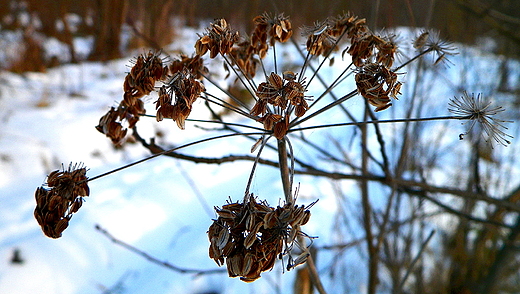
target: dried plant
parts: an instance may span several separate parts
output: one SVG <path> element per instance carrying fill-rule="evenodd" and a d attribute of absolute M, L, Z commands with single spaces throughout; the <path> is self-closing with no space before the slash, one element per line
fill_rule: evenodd
<path fill-rule="evenodd" d="M 223 19 L 216 19 L 195 42 L 193 55 L 181 54 L 179 58 L 161 57 L 164 53 L 152 52 L 138 56 L 124 81 L 122 101 L 101 118 L 97 129 L 111 139 L 114 144 L 123 144 L 130 134 L 155 155 L 90 179 L 85 176 L 86 168 L 71 168 L 67 171 L 51 173 L 48 178 L 49 190 L 40 187 L 36 192 L 37 206 L 35 214 L 46 235 L 57 239 L 67 226 L 71 216 L 81 205 L 81 196 L 89 196 L 87 182 L 161 155 L 180 157 L 175 151 L 191 145 L 234 136 L 243 136 L 253 140 L 251 151 L 257 155 L 239 158 L 252 161 L 252 170 L 241 201 L 230 202 L 215 208 L 216 216 L 208 231 L 210 257 L 220 266 L 226 265 L 229 276 L 248 282 L 256 281 L 264 271 L 271 271 L 277 259 L 287 259 L 287 271 L 301 264 L 307 264 L 313 284 L 321 294 L 325 292 L 306 241 L 310 238 L 300 230 L 310 219 L 310 206 L 298 205 L 293 185 L 296 173 L 335 179 L 356 179 L 361 187 L 362 219 L 369 262 L 368 293 L 375 293 L 379 282 L 378 266 L 382 263 L 395 269 L 393 278 L 395 289 L 402 290 L 411 271 L 433 235 L 418 244 L 396 233 L 394 240 L 387 239 L 388 233 L 403 228 L 389 219 L 402 202 L 395 200 L 402 192 L 427 198 L 430 191 L 418 182 L 405 180 L 404 155 L 395 171 L 391 170 L 380 124 L 403 123 L 407 125 L 422 121 L 467 119 L 471 121 L 470 131 L 477 121 L 489 137 L 503 145 L 510 144 L 502 121 L 492 117 L 504 109 L 494 108 L 465 92 L 461 100 L 450 100 L 450 110 L 455 116 L 427 117 L 378 120 L 374 113 L 387 110 L 402 92 L 401 69 L 415 60 L 430 54 L 434 56 L 434 65 L 456 53 L 450 43 L 441 40 L 436 33 L 423 32 L 412 42 L 417 54 L 398 66 L 394 66 L 399 47 L 393 35 L 378 35 L 369 30 L 365 19 L 347 13 L 303 28 L 304 49 L 294 40 L 292 24 L 287 16 L 265 14 L 255 17 L 253 33 L 242 36 Z M 190 116 L 194 107 L 201 107 L 200 98 L 214 117 L 197 122 L 219 124 L 226 134 L 168 149 L 142 139 L 135 126 L 142 117 L 154 117 L 158 123 L 170 119 L 182 130 L 193 120 Z M 308 141 L 304 136 L 306 130 L 352 126 L 360 130 L 361 166 L 333 156 L 331 152 Z M 255 197 L 250 189 L 258 163 L 278 167 L 283 188 L 283 205 L 272 207 L 266 201 Z M 252 98 L 249 104 L 232 95 L 221 86 L 204 59 L 209 51 L 209 58 L 223 61 L 224 70 L 234 79 L 239 81 Z M 296 157 L 293 150 L 294 139 L 328 159 L 348 167 L 353 173 L 331 172 Z M 377 181 L 393 189 L 385 211 L 377 214 L 371 206 L 367 181 Z M 325 81 L 319 72 L 327 60 L 333 60 L 334 54 L 349 55 L 352 63 L 333 81 Z M 292 40 L 304 60 L 294 70 L 283 70 L 276 49 Z M 324 113 L 337 108 L 351 120 L 323 125 L 303 124 Z M 358 95 L 366 100 L 362 121 L 354 117 L 342 103 Z M 371 152 L 367 136 L 367 125 L 373 125 L 380 146 L 381 160 Z M 156 116 L 145 115 L 143 97 L 157 91 Z M 416 258 L 401 258 L 393 250 L 400 246 L 404 241 L 409 249 L 414 245 L 421 250 Z M 337 98 L 333 90 L 350 75 L 357 88 Z M 245 122 L 230 122 L 213 110 L 216 105 L 244 118 Z M 183 155 L 183 159 L 211 163 L 221 163 L 235 158 L 197 158 Z M 261 157 L 265 147 L 278 151 L 278 161 L 272 161 Z M 310 85 L 320 82 L 326 89 L 317 96 Z M 476 194 L 479 200 L 496 204 L 497 200 L 484 194 Z M 377 176 L 369 172 L 371 163 L 381 168 L 383 175 Z M 469 198 L 463 191 L 452 189 L 445 193 Z M 426 219 L 413 210 L 410 222 Z M 208 93 L 209 84 L 222 93 Z M 273 57 L 272 68 L 265 61 L 269 55 Z M 292 257 L 295 244 L 298 252 L 296 259 Z M 511 209 L 517 209 L 515 205 L 500 203 Z M 241 132 L 243 128 L 253 130 L 249 133 Z M 406 265 L 407 269 L 403 278 L 401 271 Z M 332 101 L 323 102 L 329 95 Z M 405 140 L 403 152 L 409 144 Z"/>
<path fill-rule="evenodd" d="M 475 99 L 474 93 L 470 96 L 467 92 L 464 92 L 460 99 L 455 98 L 450 101 L 449 106 L 450 106 L 449 111 L 458 116 L 462 120 L 468 120 L 470 124 L 469 130 L 459 135 L 461 139 L 472 130 L 476 123 L 477 123 L 481 126 L 488 138 L 492 139 L 498 143 L 505 146 L 511 143 L 507 138 L 513 138 L 503 131 L 508 129 L 503 124 L 503 123 L 512 121 L 506 121 L 499 119 L 494 116 L 506 110 L 500 106 L 490 108 L 492 101 L 486 102 L 482 99 L 479 93 Z"/>
<path fill-rule="evenodd" d="M 89 196 L 90 191 L 87 183 L 88 179 L 86 176 L 87 169 L 81 165 L 72 165 L 66 170 L 61 171 L 57 170 L 50 173 L 47 178 L 46 185 L 49 189 L 42 187 L 37 188 L 35 193 L 36 205 L 34 215 L 38 223 L 41 227 L 45 235 L 51 238 L 58 238 L 62 236 L 62 232 L 68 227 L 72 214 L 77 212 L 82 205 L 83 201 L 83 197 Z"/>

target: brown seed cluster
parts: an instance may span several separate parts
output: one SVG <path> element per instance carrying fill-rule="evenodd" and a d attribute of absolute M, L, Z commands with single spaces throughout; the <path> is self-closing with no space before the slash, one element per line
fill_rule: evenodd
<path fill-rule="evenodd" d="M 110 138 L 115 145 L 122 145 L 128 129 L 123 126 L 124 122 L 128 124 L 128 128 L 133 128 L 138 121 L 141 115 L 145 114 L 144 102 L 140 98 L 151 93 L 155 88 L 155 83 L 160 80 L 164 80 L 168 75 L 169 70 L 167 66 L 163 66 L 163 62 L 157 53 L 151 52 L 140 55 L 135 59 L 135 64 L 125 78 L 123 85 L 124 94 L 123 99 L 120 103 L 117 108 L 113 107 L 103 116 L 101 117 L 96 129 Z"/>
<path fill-rule="evenodd" d="M 298 228 L 307 223 L 310 217 L 309 207 L 286 204 L 282 207 L 272 208 L 264 201 L 257 202 L 252 193 L 245 203 L 229 203 L 216 210 L 218 217 L 209 228 L 208 235 L 210 243 L 209 256 L 220 266 L 225 263 L 230 277 L 240 277 L 241 281 L 252 282 L 259 278 L 262 272 L 272 269 L 277 258 L 281 258 L 291 250 L 297 236 L 302 233 Z M 303 264 L 307 256 L 298 262 Z"/>
<path fill-rule="evenodd" d="M 258 121 L 264 124 L 264 129 L 269 130 L 273 130 L 274 136 L 281 140 L 284 137 L 288 129 L 290 116 L 293 111 L 296 116 L 300 117 L 305 114 L 309 107 L 304 95 L 305 89 L 303 82 L 296 81 L 296 74 L 287 70 L 283 75 L 283 77 L 273 72 L 268 76 L 267 81 L 259 84 L 256 93 L 258 99 L 250 113 L 256 116 L 260 116 Z"/>
<path fill-rule="evenodd" d="M 267 38 L 269 35 L 269 45 L 274 46 L 275 42 L 283 43 L 289 40 L 293 33 L 292 25 L 288 17 L 284 16 L 283 14 L 279 14 L 271 18 L 268 13 L 264 13 L 264 14 L 256 17 L 252 20 L 255 24 L 255 29 L 252 35 L 251 44 L 256 48 L 267 48 Z"/>
<path fill-rule="evenodd" d="M 99 123 L 96 127 L 98 131 L 104 134 L 111 139 L 114 145 L 120 145 L 122 144 L 127 133 L 127 128 L 123 127 L 123 122 L 127 123 L 129 128 L 133 128 L 139 120 L 140 116 L 145 113 L 144 103 L 141 99 L 137 99 L 133 105 L 129 106 L 125 100 L 121 101 L 120 105 L 116 108 L 112 107 L 105 115 L 101 117 Z"/>
<path fill-rule="evenodd" d="M 211 23 L 209 28 L 206 29 L 206 33 L 199 38 L 195 44 L 196 54 L 202 56 L 209 51 L 210 53 L 210 58 L 215 58 L 219 54 L 224 55 L 230 53 L 233 45 L 239 41 L 239 34 L 237 31 L 233 31 L 228 24 L 225 19 L 218 19 L 213 23 Z"/>
<path fill-rule="evenodd" d="M 169 66 L 170 74 L 173 75 L 184 70 L 188 70 L 193 77 L 193 78 L 198 80 L 202 80 L 204 74 L 208 74 L 208 69 L 204 66 L 204 62 L 203 58 L 199 55 L 194 55 L 193 57 L 189 57 L 185 54 L 181 54 L 179 59 L 174 59 Z"/>
<path fill-rule="evenodd" d="M 309 53 L 313 55 L 320 55 L 327 56 L 332 51 L 337 50 L 338 39 L 342 37 L 346 34 L 351 39 L 368 31 L 365 19 L 361 19 L 349 13 L 334 18 L 330 18 L 323 22 L 316 23 L 314 26 L 305 28 L 304 33 L 307 37 L 306 47 Z"/>
<path fill-rule="evenodd" d="M 76 213 L 82 205 L 83 201 L 83 197 L 89 196 L 89 188 L 87 182 L 88 178 L 86 176 L 87 169 L 79 165 L 73 165 L 71 164 L 68 169 L 61 171 L 57 170 L 50 173 L 47 178 L 47 185 L 49 189 L 42 187 L 37 188 L 35 193 L 36 205 L 34 215 L 38 223 L 41 227 L 45 235 L 51 238 L 58 238 L 62 236 L 62 232 L 67 228 L 73 213 Z"/>
<path fill-rule="evenodd" d="M 159 91 L 159 97 L 156 103 L 157 114 L 156 117 L 157 121 L 161 121 L 164 118 L 172 118 L 180 129 L 185 129 L 185 120 L 191 112 L 193 104 L 205 89 L 202 83 L 195 79 L 195 77 L 188 69 L 184 68 L 183 70 L 176 73 L 170 80 L 167 85 L 163 86 Z M 173 98 L 175 96 L 175 103 L 172 104 Z"/>
<path fill-rule="evenodd" d="M 233 47 L 230 53 L 232 64 L 238 66 L 242 73 L 249 79 L 253 78 L 256 74 L 256 70 L 258 65 L 260 61 L 256 58 L 254 58 L 256 53 L 260 58 L 263 58 L 267 52 L 267 45 L 263 48 L 260 49 L 256 48 L 250 40 L 244 40 Z"/>
<path fill-rule="evenodd" d="M 366 33 L 352 38 L 352 44 L 347 52 L 352 56 L 353 64 L 359 67 L 372 62 L 374 57 L 375 57 L 377 63 L 383 64 L 388 67 L 392 66 L 394 60 L 394 56 L 397 51 L 397 45 L 389 38 L 383 38 L 370 33 Z"/>
<path fill-rule="evenodd" d="M 346 14 L 317 24 L 313 27 L 307 28 L 305 33 L 307 36 L 307 49 L 310 54 L 328 56 L 332 51 L 337 50 L 337 46 L 338 42 L 344 35 L 350 39 L 350 45 L 346 51 L 352 58 L 352 63 L 359 68 L 355 78 L 359 93 L 368 100 L 371 105 L 376 106 L 376 111 L 380 111 L 386 109 L 391 106 L 390 97 L 397 99 L 401 85 L 397 80 L 397 75 L 389 69 L 393 64 L 398 48 L 392 36 L 386 37 L 377 36 L 370 31 L 366 25 L 366 21 L 348 13 Z"/>
<path fill-rule="evenodd" d="M 124 94 L 124 100 L 129 107 L 133 106 L 137 101 L 137 99 L 149 94 L 154 90 L 155 82 L 162 79 L 168 75 L 168 67 L 163 65 L 162 61 L 158 54 L 150 51 L 147 55 L 142 54 L 136 58 L 135 63 L 131 70 L 127 75 L 123 84 Z"/>
<path fill-rule="evenodd" d="M 375 112 L 384 110 L 391 106 L 390 97 L 396 99 L 398 94 L 400 94 L 401 83 L 397 81 L 397 74 L 388 69 L 386 66 L 380 64 L 372 63 L 373 64 L 368 64 L 361 68 L 355 77 L 356 84 L 359 92 L 371 105 L 376 107 Z"/>

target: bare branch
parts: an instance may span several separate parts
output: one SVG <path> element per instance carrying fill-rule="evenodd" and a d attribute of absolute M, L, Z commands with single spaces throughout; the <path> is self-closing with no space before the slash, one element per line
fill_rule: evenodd
<path fill-rule="evenodd" d="M 121 246 L 128 250 L 141 256 L 149 261 L 158 265 L 177 272 L 185 274 L 194 274 L 198 275 L 213 274 L 220 274 L 228 272 L 224 269 L 192 269 L 179 267 L 165 261 L 162 261 L 139 249 L 116 238 L 107 231 L 100 226 L 96 224 L 95 229 L 97 230 L 111 241 L 116 244 Z"/>

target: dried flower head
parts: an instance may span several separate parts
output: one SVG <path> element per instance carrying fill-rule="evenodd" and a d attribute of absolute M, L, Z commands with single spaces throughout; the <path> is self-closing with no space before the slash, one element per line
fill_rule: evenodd
<path fill-rule="evenodd" d="M 138 121 L 141 115 L 145 114 L 144 102 L 140 99 L 136 99 L 133 105 L 128 105 L 127 100 L 122 100 L 117 108 L 112 107 L 105 115 L 101 117 L 99 123 L 96 127 L 98 131 L 104 134 L 111 139 L 114 145 L 120 145 L 122 144 L 127 133 L 127 129 L 122 125 L 124 124 L 128 125 L 128 128 L 133 128 Z"/>
<path fill-rule="evenodd" d="M 192 74 L 191 71 L 186 68 L 184 70 L 180 71 L 173 75 L 169 82 L 159 90 L 159 97 L 156 102 L 157 116 L 156 115 L 157 121 L 161 121 L 164 118 L 172 118 L 180 129 L 184 129 L 185 124 L 185 120 L 189 115 L 191 113 L 192 105 L 205 89 L 202 83 L 194 78 L 197 76 Z M 175 95 L 175 103 L 172 105 L 173 98 Z"/>
<path fill-rule="evenodd" d="M 159 52 L 150 52 L 147 54 L 142 54 L 137 57 L 134 62 L 134 65 L 126 77 L 123 85 L 124 93 L 124 99 L 128 106 L 133 106 L 139 98 L 149 94 L 154 90 L 155 82 L 165 78 L 168 74 L 168 67 L 163 65 L 163 61 L 159 56 Z"/>
<path fill-rule="evenodd" d="M 70 165 L 68 169 L 61 171 L 57 170 L 50 173 L 47 178 L 47 186 L 49 189 L 42 187 L 37 188 L 35 193 L 36 205 L 34 215 L 38 223 L 41 227 L 45 235 L 51 238 L 57 238 L 61 237 L 63 231 L 67 228 L 73 213 L 77 212 L 82 205 L 83 201 L 83 197 L 89 196 L 90 191 L 87 182 L 88 178 L 86 176 L 87 169 L 80 164 Z"/>
<path fill-rule="evenodd" d="M 210 51 L 210 58 L 215 58 L 219 54 L 224 55 L 230 53 L 231 50 L 234 44 L 238 42 L 239 38 L 239 34 L 237 31 L 233 31 L 225 19 L 216 19 L 215 22 L 210 24 L 210 27 L 206 28 L 206 32 L 204 35 L 200 36 L 195 45 L 196 53 L 198 55 L 203 56 L 206 52 Z"/>
<path fill-rule="evenodd" d="M 400 94 L 401 83 L 397 81 L 397 74 L 393 72 L 383 65 L 372 63 L 366 65 L 360 69 L 360 71 L 356 74 L 355 79 L 358 91 L 371 105 L 376 106 L 375 112 L 384 110 L 391 106 L 390 99 L 391 98 L 397 99 L 397 95 Z"/>
<path fill-rule="evenodd" d="M 450 62 L 447 57 L 452 56 L 457 54 L 456 48 L 452 44 L 452 42 L 441 39 L 439 31 L 428 30 L 430 31 L 422 31 L 420 35 L 416 39 L 413 44 L 414 48 L 419 50 L 424 53 L 432 52 L 434 60 L 434 66 L 442 62 Z"/>
<path fill-rule="evenodd" d="M 208 237 L 210 242 L 209 255 L 220 266 L 225 263 L 230 277 L 240 277 L 241 281 L 252 282 L 259 278 L 262 272 L 272 270 L 276 259 L 289 254 L 298 235 L 306 235 L 300 231 L 299 227 L 307 223 L 310 217 L 309 209 L 312 204 L 306 207 L 302 205 L 286 204 L 282 207 L 272 208 L 264 201 L 257 202 L 256 198 L 251 194 L 244 203 L 229 203 L 216 210 L 218 217 L 209 228 Z M 299 262 L 304 264 L 306 257 Z M 298 264 L 292 264 L 289 269 Z"/>
<path fill-rule="evenodd" d="M 258 121 L 264 124 L 264 129 L 274 131 L 274 135 L 279 139 L 284 137 L 289 127 L 290 118 L 292 111 L 298 117 L 303 116 L 309 108 L 304 95 L 305 91 L 305 80 L 297 81 L 295 72 L 285 71 L 282 76 L 273 72 L 267 77 L 267 81 L 259 84 L 256 93 L 258 98 L 250 113 L 256 116 L 260 116 Z M 269 104 L 272 109 L 269 109 Z"/>
<path fill-rule="evenodd" d="M 334 32 L 329 25 L 328 22 L 317 22 L 314 26 L 308 27 L 303 27 L 303 35 L 307 36 L 306 47 L 309 54 L 314 55 L 320 55 L 327 56 L 330 52 L 338 50 L 337 41 L 336 36 L 332 35 Z"/>
<path fill-rule="evenodd" d="M 329 25 L 331 30 L 330 35 L 337 37 L 347 33 L 347 37 L 351 38 L 351 39 L 363 34 L 369 31 L 368 27 L 366 25 L 366 19 L 363 18 L 361 19 L 349 12 L 348 12 L 333 18 L 329 19 Z"/>
<path fill-rule="evenodd" d="M 259 63 L 259 59 L 255 58 L 255 53 L 261 58 L 265 57 L 268 47 L 256 48 L 252 45 L 252 40 L 244 40 L 233 47 L 230 53 L 232 64 L 238 66 L 242 73 L 249 79 L 253 78 L 256 74 L 256 70 Z"/>
<path fill-rule="evenodd" d="M 253 35 L 252 44 L 261 45 L 263 48 L 267 40 L 267 36 L 270 36 L 269 43 L 272 46 L 277 42 L 283 43 L 289 40 L 293 33 L 292 25 L 288 17 L 284 16 L 283 13 L 273 17 L 266 13 L 261 15 L 254 18 L 253 20 L 256 26 Z"/>
<path fill-rule="evenodd" d="M 198 80 L 202 80 L 204 74 L 208 74 L 208 69 L 204 66 L 204 62 L 203 58 L 199 55 L 194 55 L 193 57 L 189 57 L 185 54 L 181 54 L 179 59 L 174 59 L 169 66 L 170 74 L 173 75 L 185 69 L 186 69 L 192 74 L 194 78 Z"/>
<path fill-rule="evenodd" d="M 378 39 L 380 39 L 375 45 L 377 50 L 376 59 L 376 63 L 379 63 L 389 68 L 392 67 L 395 57 L 398 51 L 398 48 L 395 35 L 388 35 Z"/>
<path fill-rule="evenodd" d="M 498 143 L 505 146 L 511 143 L 507 138 L 514 138 L 503 131 L 509 129 L 501 123 L 511 122 L 492 117 L 505 110 L 502 106 L 491 107 L 491 101 L 486 102 L 481 98 L 481 94 L 478 94 L 476 98 L 472 92 L 471 96 L 466 92 L 464 92 L 460 99 L 456 98 L 450 100 L 449 106 L 448 110 L 462 120 L 470 120 L 470 125 L 469 130 L 459 136 L 461 139 L 472 130 L 476 123 L 478 123 L 484 131 L 488 138 L 485 140 L 487 141 L 491 138 Z"/>

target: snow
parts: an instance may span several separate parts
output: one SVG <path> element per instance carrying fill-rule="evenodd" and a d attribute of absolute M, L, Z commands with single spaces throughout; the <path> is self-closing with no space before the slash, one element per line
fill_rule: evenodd
<path fill-rule="evenodd" d="M 0 72 L 0 118 L 3 127 L 0 131 L 0 293 L 109 293 L 194 293 L 215 291 L 223 293 L 291 293 L 294 271 L 282 274 L 282 266 L 277 264 L 272 272 L 264 273 L 259 281 L 249 284 L 227 277 L 227 273 L 198 276 L 177 273 L 151 263 L 145 259 L 113 243 L 94 228 L 99 225 L 117 238 L 163 260 L 183 268 L 198 269 L 214 269 L 218 267 L 207 255 L 209 242 L 205 233 L 215 215 L 208 215 L 207 208 L 224 205 L 227 198 L 241 199 L 251 168 L 251 162 L 239 162 L 217 166 L 188 163 L 163 156 L 89 183 L 91 194 L 59 240 L 45 238 L 33 216 L 35 189 L 43 184 L 48 173 L 72 162 L 82 162 L 89 168 L 88 176 L 92 177 L 147 156 L 147 152 L 138 146 L 127 146 L 122 152 L 114 150 L 109 140 L 94 128 L 102 115 L 122 98 L 122 82 L 128 69 L 128 58 L 105 63 L 86 62 L 75 65 L 64 65 L 44 73 L 29 73 L 18 75 Z M 296 177 L 300 184 L 300 205 L 321 199 L 312 209 L 313 219 L 304 229 L 309 235 L 321 237 L 314 242 L 324 245 L 335 241 L 330 235 L 338 205 L 334 196 L 335 189 L 328 181 L 306 177 Z M 241 138 L 204 143 L 185 150 L 190 154 L 214 157 L 224 154 L 246 154 L 254 142 Z M 274 205 L 278 204 L 281 191 L 277 169 L 259 166 L 251 190 Z M 145 133 L 152 134 L 158 127 L 178 144 L 206 137 L 205 132 L 190 125 L 182 132 L 173 123 L 163 122 L 156 128 L 153 118 L 142 118 L 137 127 Z M 479 59 L 468 53 L 479 69 L 486 69 L 495 56 L 483 56 Z M 447 98 L 458 94 L 453 88 L 442 88 L 428 95 Z M 335 68 L 323 71 L 330 75 L 340 73 L 349 61 L 336 60 Z M 326 140 L 326 132 L 316 130 L 306 134 L 309 139 Z M 334 113 L 320 118 L 319 123 L 336 122 L 343 114 Z M 10 264 L 14 248 L 20 250 L 23 264 Z M 364 281 L 364 272 L 347 272 L 348 279 Z M 345 104 L 353 110 L 362 106 L 358 96 Z M 458 68 L 443 73 L 456 85 Z M 193 44 L 194 32 L 186 28 L 184 44 Z M 317 268 L 326 268 L 331 260 L 325 253 Z M 361 264 L 360 256 L 349 251 L 345 257 Z M 89 40 L 79 40 L 76 46 L 85 53 Z M 411 90 L 413 71 L 408 71 L 410 89 L 405 81 L 403 92 Z M 348 181 L 341 186 L 342 191 L 349 191 L 356 183 Z M 168 49 L 181 49 L 188 53 L 191 47 L 181 46 L 178 42 Z M 296 155 L 313 154 L 308 150 L 295 147 Z M 474 86 L 483 85 L 478 73 L 474 78 Z M 201 110 L 193 114 L 202 119 L 207 113 Z M 196 193 L 201 194 L 207 204 L 201 203 Z M 154 105 L 149 101 L 147 107 L 152 114 Z M 343 289 L 338 285 L 327 285 L 332 289 Z M 267 156 L 276 158 L 273 152 L 265 151 Z M 394 104 L 407 103 L 407 97 Z M 454 137 L 462 131 L 455 128 Z M 390 110 L 398 112 L 396 105 Z"/>

